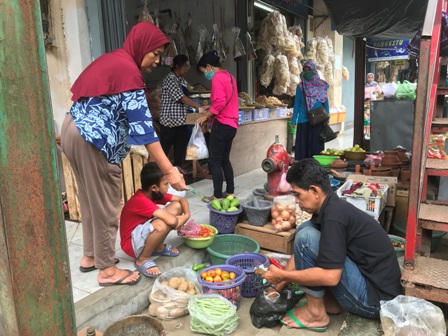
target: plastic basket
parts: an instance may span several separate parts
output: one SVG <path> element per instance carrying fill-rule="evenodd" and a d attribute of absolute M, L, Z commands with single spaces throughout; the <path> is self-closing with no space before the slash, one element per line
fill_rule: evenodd
<path fill-rule="evenodd" d="M 347 180 L 340 188 L 335 191 L 340 198 L 344 199 L 359 209 L 362 210 L 372 216 L 378 221 L 379 216 L 384 208 L 386 204 L 388 189 L 388 185 L 383 184 L 379 184 L 381 191 L 381 195 L 374 197 L 370 197 L 367 203 L 363 197 L 356 197 L 349 195 L 343 195 L 343 191 L 350 189 L 354 181 L 352 180 Z"/>
<path fill-rule="evenodd" d="M 250 110 L 245 110 L 247 111 L 242 111 L 243 113 L 243 123 L 246 123 L 252 121 L 252 111 Z"/>
<path fill-rule="evenodd" d="M 239 206 L 238 210 L 233 212 L 223 212 L 216 210 L 211 207 L 210 203 L 206 206 L 209 208 L 210 214 L 210 225 L 214 226 L 218 230 L 218 234 L 233 233 L 236 224 L 239 216 L 244 209 L 240 206 Z"/>
<path fill-rule="evenodd" d="M 198 281 L 202 286 L 204 294 L 217 294 L 221 295 L 225 298 L 232 302 L 238 309 L 240 305 L 240 303 L 242 296 L 241 290 L 241 286 L 244 282 L 246 278 L 246 275 L 243 269 L 239 267 L 230 265 L 223 264 L 209 267 L 201 271 L 201 273 L 213 270 L 219 267 L 222 271 L 233 272 L 235 273 L 236 277 L 235 279 L 227 281 L 214 283 L 204 281 L 201 276 L 201 274 L 198 275 Z"/>
<path fill-rule="evenodd" d="M 207 248 L 211 261 L 212 265 L 225 264 L 226 260 L 230 257 L 237 254 L 241 254 L 247 252 L 253 252 L 258 253 L 260 249 L 260 245 L 256 241 L 251 238 L 242 235 L 234 234 L 225 234 L 216 236 L 212 244 Z"/>
<path fill-rule="evenodd" d="M 269 109 L 267 108 L 262 108 L 260 109 L 254 109 L 253 112 L 253 119 L 254 121 L 265 120 L 269 119 Z"/>
<path fill-rule="evenodd" d="M 252 200 L 246 200 L 241 202 L 241 204 L 246 214 L 249 224 L 256 226 L 262 226 L 267 223 L 268 218 L 270 213 L 273 202 L 265 200 L 258 200 L 260 207 L 255 207 Z"/>
<path fill-rule="evenodd" d="M 400 243 L 405 244 L 406 242 L 405 238 L 390 234 L 388 235 L 391 242 L 392 243 Z M 404 251 L 405 249 L 401 247 L 394 246 L 394 248 L 397 258 L 404 256 Z"/>
<path fill-rule="evenodd" d="M 261 275 L 255 274 L 254 269 L 263 265 L 266 269 L 269 265 L 269 261 L 267 257 L 261 254 L 257 253 L 246 253 L 235 255 L 227 259 L 226 264 L 241 267 L 244 271 L 246 275 L 246 278 L 242 285 L 242 297 L 255 297 L 259 292 L 263 286 Z"/>

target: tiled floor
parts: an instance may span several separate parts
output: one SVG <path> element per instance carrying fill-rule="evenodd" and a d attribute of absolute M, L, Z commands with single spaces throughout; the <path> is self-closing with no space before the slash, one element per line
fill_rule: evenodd
<path fill-rule="evenodd" d="M 97 272 L 81 273 L 78 268 L 82 255 L 82 224 L 77 222 L 66 221 L 66 229 L 69 251 L 74 303 L 102 288 L 98 285 L 96 280 Z M 267 178 L 266 173 L 260 168 L 235 178 L 236 192 L 237 196 L 241 199 L 246 199 L 252 195 L 252 190 L 256 188 L 262 188 Z M 200 223 L 209 223 L 209 211 L 204 203 L 196 196 L 187 191 L 186 196 L 189 201 L 193 219 Z M 353 129 L 347 129 L 344 133 L 334 140 L 326 144 L 326 148 L 342 148 L 352 147 Z M 119 237 L 117 237 L 116 250 L 116 255 L 120 260 L 119 267 L 122 268 L 134 269 L 132 258 L 129 257 L 121 250 Z M 202 180 L 191 185 L 203 195 L 208 196 L 212 194 L 213 189 L 211 180 Z M 178 237 L 176 232 L 171 232 L 166 242 L 174 246 L 178 246 L 182 244 L 182 238 Z M 260 164 L 263 159 L 264 158 L 260 158 Z"/>

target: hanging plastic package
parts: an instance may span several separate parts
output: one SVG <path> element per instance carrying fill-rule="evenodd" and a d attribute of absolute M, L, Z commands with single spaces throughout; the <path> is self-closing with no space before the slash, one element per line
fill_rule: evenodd
<path fill-rule="evenodd" d="M 178 54 L 176 44 L 174 40 L 175 30 L 176 32 L 177 25 L 169 25 L 165 26 L 166 37 L 168 38 L 170 42 L 167 46 L 164 53 L 162 58 L 163 58 L 162 64 L 170 66 L 172 66 L 173 62 L 173 58 Z"/>
<path fill-rule="evenodd" d="M 234 46 L 233 55 L 234 59 L 237 59 L 242 56 L 246 55 L 246 50 L 245 52 L 244 46 L 240 38 L 239 39 L 239 34 L 241 29 L 239 27 L 236 27 L 232 28 L 232 31 L 235 35 Z"/>
<path fill-rule="evenodd" d="M 147 0 L 145 0 L 144 3 L 142 11 L 140 16 L 139 17 L 138 21 L 141 22 L 148 22 L 154 24 L 154 21 L 150 14 L 149 8 L 148 8 L 147 4 Z"/>
<path fill-rule="evenodd" d="M 200 62 L 199 61 L 204 54 L 205 52 L 206 45 L 206 41 L 208 36 L 208 32 L 207 28 L 203 25 L 200 25 L 198 28 L 199 37 L 197 50 L 196 51 L 196 62 Z"/>
<path fill-rule="evenodd" d="M 251 39 L 251 36 L 249 32 L 246 32 L 247 46 L 248 46 L 247 50 L 248 60 L 250 61 L 257 58 L 257 54 L 256 54 L 254 45 Z"/>
<path fill-rule="evenodd" d="M 189 142 L 187 146 L 186 156 L 186 160 L 199 160 L 204 159 L 209 157 L 209 154 L 204 135 L 203 134 L 200 126 L 197 122 L 193 129 Z"/>
<path fill-rule="evenodd" d="M 226 59 L 226 54 L 224 49 L 222 45 L 221 33 L 219 29 L 217 23 L 213 24 L 213 36 L 212 38 L 213 50 L 217 51 L 220 59 L 220 62 L 223 63 Z"/>
<path fill-rule="evenodd" d="M 404 79 L 403 83 L 398 82 L 397 85 L 397 89 L 395 95 L 397 99 L 416 99 L 416 93 L 413 86 L 409 81 L 405 80 Z"/>

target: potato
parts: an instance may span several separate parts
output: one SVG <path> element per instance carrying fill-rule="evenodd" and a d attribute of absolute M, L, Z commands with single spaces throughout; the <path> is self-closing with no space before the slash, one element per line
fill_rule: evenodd
<path fill-rule="evenodd" d="M 186 293 L 190 295 L 196 295 L 196 293 L 195 289 L 188 289 Z"/>
<path fill-rule="evenodd" d="M 179 278 L 181 282 L 184 281 L 188 281 L 183 277 L 181 277 Z"/>
<path fill-rule="evenodd" d="M 188 313 L 188 309 L 186 308 L 175 308 L 170 310 L 169 315 L 170 318 L 176 318 L 181 317 L 187 314 Z"/>
<path fill-rule="evenodd" d="M 181 282 L 180 278 L 174 277 L 169 280 L 168 285 L 173 288 L 176 289 L 178 288 Z"/>
<path fill-rule="evenodd" d="M 189 281 L 188 284 L 188 289 L 190 290 L 191 289 L 195 289 L 195 286 L 193 282 Z"/>
<path fill-rule="evenodd" d="M 149 315 L 154 316 L 158 315 L 157 314 L 157 308 L 160 307 L 160 304 L 156 303 L 155 304 L 151 304 L 148 309 L 148 311 Z"/>
<path fill-rule="evenodd" d="M 156 316 L 161 319 L 163 320 L 167 320 L 165 319 L 169 318 L 169 310 L 163 306 L 159 306 L 156 310 Z"/>
<path fill-rule="evenodd" d="M 169 285 L 168 281 L 162 281 L 161 284 L 165 286 L 169 286 Z"/>
<path fill-rule="evenodd" d="M 177 289 L 180 291 L 186 292 L 187 291 L 189 287 L 188 286 L 188 282 L 184 281 L 182 281 Z"/>

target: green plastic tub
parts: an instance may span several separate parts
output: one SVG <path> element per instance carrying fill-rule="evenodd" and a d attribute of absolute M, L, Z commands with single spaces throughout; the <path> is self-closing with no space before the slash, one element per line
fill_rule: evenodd
<path fill-rule="evenodd" d="M 260 249 L 260 245 L 256 241 L 251 238 L 242 235 L 234 234 L 221 234 L 216 236 L 213 242 L 207 249 L 211 259 L 212 265 L 216 265 L 225 264 L 228 258 L 237 254 L 241 254 L 247 252 L 251 252 L 258 253 Z"/>

